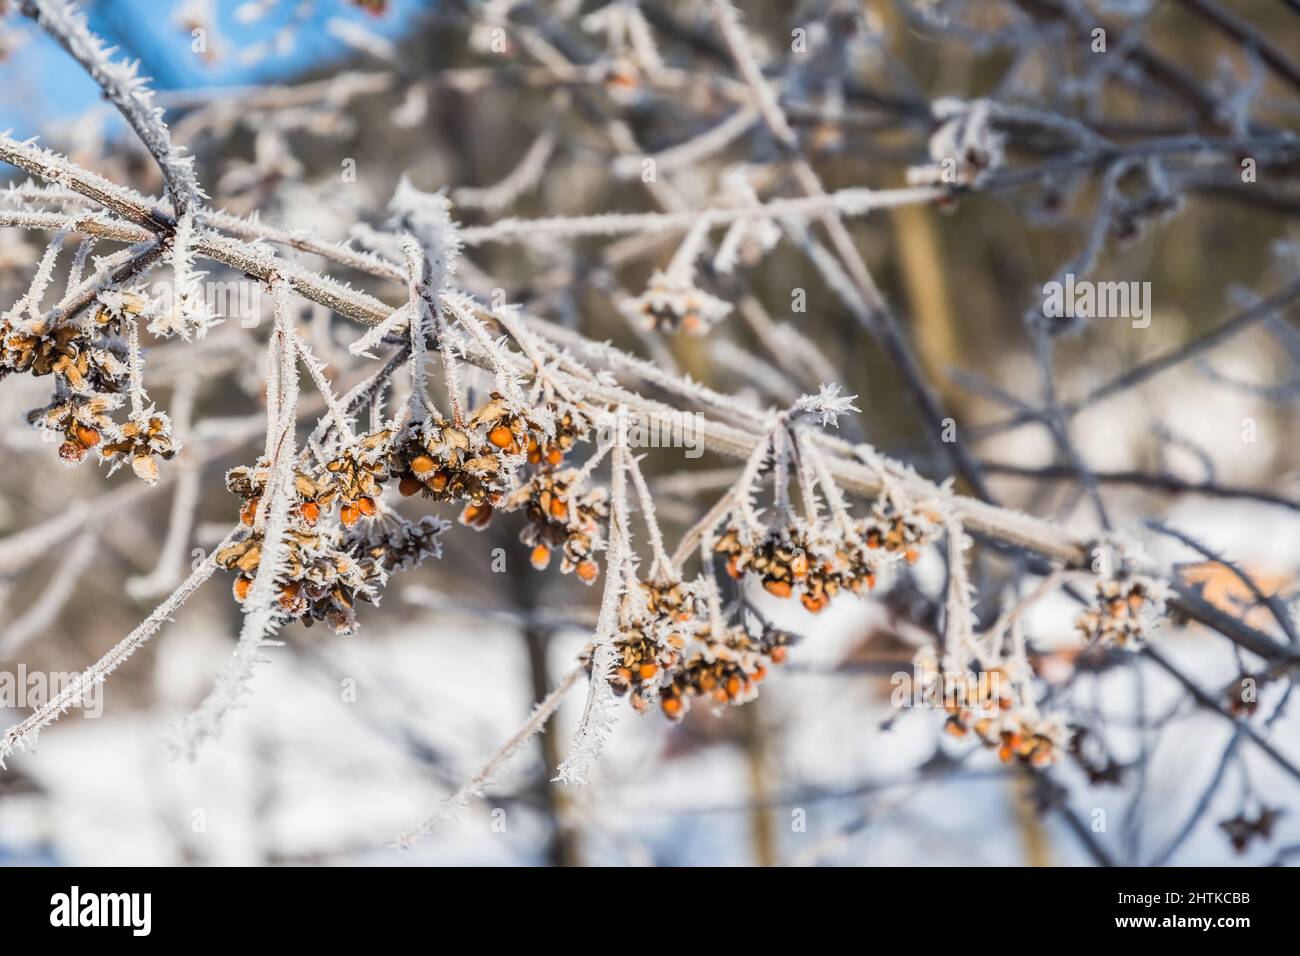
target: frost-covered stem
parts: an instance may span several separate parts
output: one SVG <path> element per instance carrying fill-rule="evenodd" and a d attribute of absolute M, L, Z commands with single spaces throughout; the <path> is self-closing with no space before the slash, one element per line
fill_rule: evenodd
<path fill-rule="evenodd" d="M 471 797 L 481 795 L 484 789 L 490 785 L 501 768 L 535 735 L 541 732 L 550 718 L 584 674 L 584 669 L 580 666 L 570 671 L 560 682 L 534 709 L 528 718 L 515 733 L 484 765 L 480 770 L 452 795 L 440 803 L 438 810 L 423 820 L 415 827 L 399 835 L 394 844 L 400 848 L 409 848 L 417 844 L 439 826 L 453 817 L 458 810 L 466 805 Z"/>
<path fill-rule="evenodd" d="M 462 229 L 460 235 L 466 245 L 480 245 L 488 242 L 531 241 L 541 237 L 573 238 L 687 231 L 703 219 L 709 220 L 710 229 L 735 222 L 780 219 L 802 220 L 834 213 L 847 216 L 864 216 L 874 210 L 930 203 L 945 196 L 945 192 L 935 187 L 919 186 L 877 190 L 864 187 L 852 187 L 816 196 L 778 199 L 752 206 L 732 207 L 711 207 L 690 211 L 655 213 L 608 213 L 589 216 L 561 216 L 532 219 L 505 218 L 489 225 Z"/>
<path fill-rule="evenodd" d="M 106 98 L 118 109 L 158 164 L 176 216 L 181 216 L 191 205 L 199 206 L 202 196 L 193 172 L 193 158 L 182 156 L 173 145 L 160 108 L 154 104 L 152 92 L 137 72 L 138 63 L 111 61 L 112 48 L 106 48 L 101 39 L 89 31 L 85 16 L 71 0 L 21 0 L 21 9 L 81 64 L 102 89 Z"/>
<path fill-rule="evenodd" d="M 345 414 L 355 414 L 364 404 L 369 403 L 372 415 L 372 431 L 378 431 L 380 424 L 376 410 L 382 403 L 378 398 L 391 383 L 392 377 L 406 361 L 410 353 L 409 345 L 404 345 L 393 353 L 382 366 L 346 393 L 340 402 Z M 320 420 L 310 433 L 309 442 L 320 442 L 328 431 L 332 416 Z"/>
<path fill-rule="evenodd" d="M 674 552 L 670 563 L 675 572 L 680 575 L 687 559 L 696 548 L 699 541 L 707 536 L 711 536 L 713 530 L 735 506 L 737 486 L 733 486 L 717 500 L 707 513 L 684 534 Z"/>
<path fill-rule="evenodd" d="M 778 511 L 783 519 L 792 517 L 793 510 L 789 492 L 789 450 L 787 444 L 789 436 L 787 429 L 779 428 L 773 432 L 773 469 L 774 497 Z"/>
<path fill-rule="evenodd" d="M 947 523 L 949 579 L 945 613 L 944 642 L 947 653 L 960 655 L 961 665 L 965 666 L 967 655 L 974 655 L 983 668 L 990 665 L 990 657 L 974 638 L 970 583 L 966 572 L 965 551 L 969 544 L 960 522 L 953 520 Z"/>
<path fill-rule="evenodd" d="M 598 447 L 594 453 L 585 461 L 580 469 L 576 470 L 568 486 L 570 495 L 576 494 L 590 479 L 595 470 L 609 454 L 613 447 L 613 443 L 605 443 Z"/>
<path fill-rule="evenodd" d="M 826 460 L 821 450 L 809 440 L 801 429 L 796 436 L 801 459 L 807 459 L 813 466 L 822 490 L 822 495 L 828 503 L 842 534 L 852 541 L 857 536 L 843 496 L 830 473 Z"/>
<path fill-rule="evenodd" d="M 422 413 L 420 417 L 427 416 L 431 407 L 428 392 L 426 359 L 429 322 L 432 322 L 435 339 L 443 367 L 445 384 L 453 420 L 456 425 L 464 424 L 464 418 L 459 371 L 452 350 L 449 331 L 442 313 L 442 305 L 432 286 L 428 259 L 419 243 L 413 237 L 407 236 L 402 241 L 410 277 L 408 310 L 412 319 L 408 322 L 412 352 L 413 402 L 418 394 L 418 407 L 412 409 L 413 414 Z"/>
<path fill-rule="evenodd" d="M 465 331 L 481 346 L 493 365 L 497 385 L 518 407 L 523 407 L 526 402 L 502 348 L 491 336 L 482 322 L 473 315 L 473 303 L 464 296 L 446 293 L 442 298 L 442 303 Z M 540 365 L 536 370 L 540 373 Z"/>
<path fill-rule="evenodd" d="M 568 401 L 577 403 L 578 399 L 547 375 L 545 359 L 540 350 L 535 337 L 520 320 L 517 307 L 508 306 L 491 310 L 489 314 L 506 330 L 532 364 L 536 378 L 554 387 L 559 394 Z M 513 378 L 507 371 L 507 381 L 513 384 Z"/>
<path fill-rule="evenodd" d="M 661 580 L 660 575 L 672 575 L 672 563 L 665 551 L 661 530 L 657 521 L 653 500 L 636 456 L 627 453 L 625 460 L 641 506 L 643 519 L 646 525 L 651 546 L 653 561 L 650 572 L 650 577 L 655 580 Z"/>
<path fill-rule="evenodd" d="M 402 248 L 406 259 L 408 279 L 408 331 L 411 355 L 412 392 L 411 396 L 412 418 L 418 422 L 429 417 L 431 409 L 427 376 L 427 330 L 426 321 L 428 309 L 420 288 L 425 268 L 425 260 L 419 244 L 410 236 L 403 240 Z"/>
<path fill-rule="evenodd" d="M 58 153 L 37 146 L 30 142 L 21 142 L 0 134 L 0 160 L 19 167 L 50 182 L 66 186 L 156 233 L 163 232 L 170 226 L 170 217 L 159 211 L 151 200 L 132 190 L 118 185 L 93 172 L 80 168 Z"/>
<path fill-rule="evenodd" d="M 143 382 L 143 358 L 140 346 L 138 323 L 133 319 L 127 320 L 128 339 L 128 353 L 129 387 L 132 417 L 138 419 L 143 416 L 145 397 Z"/>
<path fill-rule="evenodd" d="M 773 446 L 773 436 L 776 429 L 783 426 L 779 424 L 765 434 L 764 438 L 758 442 L 749 456 L 734 489 L 733 499 L 736 505 L 736 511 L 749 532 L 756 533 L 761 529 L 761 524 L 753 509 L 751 496 L 761 468 Z"/>
<path fill-rule="evenodd" d="M 454 197 L 459 206 L 483 209 L 490 212 L 496 212 L 514 203 L 516 199 L 536 186 L 544 173 L 557 141 L 553 123 L 548 123 L 534 140 L 516 166 L 502 179 L 493 185 L 482 188 L 465 187 L 455 190 Z"/>
<path fill-rule="evenodd" d="M 1064 570 L 1059 568 L 1046 577 L 1025 597 L 998 617 L 985 636 L 985 644 L 991 648 L 996 647 L 1009 628 L 1034 604 L 1061 586 L 1070 574 Z"/>
<path fill-rule="evenodd" d="M 695 269 L 695 262 L 702 250 L 712 224 L 711 219 L 706 216 L 699 219 L 686 234 L 665 271 L 666 276 L 675 283 L 687 285 L 694 283 Z"/>
<path fill-rule="evenodd" d="M 18 749 L 30 749 L 38 732 L 78 702 L 94 684 L 101 683 L 128 658 L 155 635 L 161 627 L 216 570 L 215 554 L 234 540 L 241 531 L 236 529 L 221 542 L 217 547 L 150 615 L 97 662 L 74 679 L 57 695 L 24 720 L 8 728 L 0 740 L 0 765 Z"/>
<path fill-rule="evenodd" d="M 55 263 L 67 236 L 66 232 L 59 232 L 52 238 L 41 257 L 29 288 L 0 319 L 9 323 L 29 321 L 38 321 L 40 317 L 39 308 L 52 277 Z M 28 320 L 23 320 L 21 315 L 25 310 L 28 314 Z"/>
<path fill-rule="evenodd" d="M 658 152 L 647 158 L 653 160 L 657 174 L 661 174 L 680 168 L 693 166 L 722 151 L 754 125 L 760 115 L 752 105 L 746 104 L 717 124 L 691 139 Z M 642 160 L 628 155 L 616 161 L 614 167 L 615 173 L 625 178 L 630 178 L 639 174 Z"/>
<path fill-rule="evenodd" d="M 168 742 L 175 757 L 193 761 L 202 743 L 220 736 L 225 715 L 240 703 L 264 648 L 274 644 L 269 638 L 279 626 L 280 577 L 289 561 L 288 536 L 295 493 L 295 433 L 298 392 L 296 352 L 293 346 L 294 329 L 285 283 L 277 278 L 271 282 L 276 324 L 271 340 L 279 363 L 276 406 L 273 418 L 268 395 L 268 427 L 278 434 L 268 442 L 268 476 L 253 528 L 263 532 L 260 558 L 243 607 L 243 623 L 233 655 L 217 676 L 214 688 L 196 710 L 172 729 Z"/>
<path fill-rule="evenodd" d="M 324 364 L 316 359 L 308 344 L 301 334 L 295 331 L 293 335 L 293 343 L 328 410 L 329 416 L 335 423 L 343 444 L 350 445 L 355 442 L 355 436 L 348 417 L 335 398 L 332 387 L 324 372 Z"/>
<path fill-rule="evenodd" d="M 52 312 L 50 318 L 51 326 L 57 325 L 74 317 L 97 300 L 100 293 L 107 289 L 118 287 L 152 268 L 163 257 L 164 245 L 156 239 L 148 239 L 113 255 L 97 261 L 97 268 L 93 275 L 76 287 L 70 285 L 63 299 Z"/>
<path fill-rule="evenodd" d="M 609 546 L 605 584 L 593 644 L 590 684 L 582 715 L 570 743 L 568 755 L 558 769 L 556 780 L 572 784 L 583 784 L 591 766 L 598 757 L 612 719 L 610 708 L 614 697 L 610 682 L 610 673 L 615 661 L 615 640 L 618 632 L 620 599 L 626 590 L 629 554 L 626 476 L 626 436 L 621 434 L 615 437 L 613 452 L 610 501 Z"/>
<path fill-rule="evenodd" d="M 74 254 L 65 285 L 69 288 L 74 288 L 81 283 L 85 264 L 90 253 L 93 249 L 97 240 L 93 235 L 87 235 L 79 244 Z"/>
<path fill-rule="evenodd" d="M 754 57 L 747 38 L 739 21 L 739 14 L 728 0 L 714 0 L 713 7 L 714 18 L 742 77 L 752 92 L 755 106 L 759 111 L 775 137 L 783 147 L 791 147 L 796 143 L 796 138 L 783 113 L 772 88 L 762 74 L 761 68 Z"/>
<path fill-rule="evenodd" d="M 704 578 L 704 587 L 711 634 L 715 640 L 720 640 L 724 631 L 724 619 L 720 594 L 715 576 L 712 570 L 714 540 L 711 528 L 705 528 L 699 540 L 700 563 Z"/>
<path fill-rule="evenodd" d="M 813 463 L 808 455 L 798 454 L 796 461 L 796 475 L 805 512 L 805 519 L 811 527 L 816 526 L 820 520 L 820 509 L 816 491 L 816 479 Z"/>

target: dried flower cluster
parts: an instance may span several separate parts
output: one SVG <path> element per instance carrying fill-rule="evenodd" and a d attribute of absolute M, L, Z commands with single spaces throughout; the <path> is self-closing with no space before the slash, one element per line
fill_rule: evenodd
<path fill-rule="evenodd" d="M 593 556 L 603 545 L 603 524 L 608 518 L 607 491 L 600 487 L 585 489 L 572 487 L 580 477 L 574 470 L 560 474 L 548 470 L 537 472 L 506 501 L 507 511 L 523 506 L 528 523 L 520 534 L 520 539 L 529 549 L 530 562 L 534 568 L 545 571 L 557 550 L 561 555 L 561 572 L 574 572 L 581 581 L 590 585 L 600 573 Z"/>
<path fill-rule="evenodd" d="M 875 587 L 878 572 L 892 562 L 916 563 L 922 549 L 942 523 L 936 512 L 915 506 L 899 506 L 891 499 L 879 499 L 873 506 L 872 514 L 843 528 L 827 524 L 811 525 L 794 518 L 758 533 L 748 532 L 743 520 L 727 525 L 713 549 L 726 558 L 726 571 L 735 580 L 749 573 L 757 577 L 767 592 L 783 599 L 798 594 L 804 607 L 815 614 L 823 610 L 842 589 L 860 595 Z"/>
<path fill-rule="evenodd" d="M 82 312 L 80 318 L 62 320 L 59 309 L 46 316 L 36 311 L 46 280 L 38 275 L 28 299 L 26 315 L 21 315 L 21 302 L 0 319 L 0 380 L 15 372 L 54 378 L 54 393 L 48 406 L 28 412 L 29 424 L 62 440 L 57 453 L 69 465 L 82 462 L 92 450 L 114 470 L 128 461 L 139 478 L 151 483 L 158 479 L 158 460 L 170 460 L 179 450 L 168 415 L 154 408 L 145 408 L 131 364 L 141 362 L 138 348 L 132 349 L 136 321 L 146 314 L 149 303 L 136 293 L 111 290 L 100 293 L 95 309 Z M 122 405 L 125 393 L 131 391 L 132 411 L 120 425 L 110 414 Z M 128 325 L 132 339 L 125 336 Z"/>
<path fill-rule="evenodd" d="M 1139 648 L 1159 622 L 1164 610 L 1164 590 L 1160 583 L 1148 577 L 1133 573 L 1126 573 L 1122 576 L 1097 581 L 1095 586 L 1094 605 L 1080 612 L 1076 620 L 1076 629 L 1088 644 L 1098 644 L 1106 647 L 1113 646 L 1134 650 Z"/>
<path fill-rule="evenodd" d="M 655 271 L 647 288 L 641 295 L 622 303 L 621 308 L 628 317 L 640 322 L 648 329 L 664 333 L 704 334 L 731 312 L 731 305 L 696 287 L 693 283 L 677 281 L 663 272 Z"/>
<path fill-rule="evenodd" d="M 644 711 L 656 698 L 664 715 L 678 721 L 688 712 L 692 699 L 698 698 L 715 706 L 742 704 L 753 699 L 771 667 L 783 663 L 795 636 L 769 627 L 758 628 L 756 636 L 744 623 L 725 625 L 710 622 L 706 597 L 710 584 L 704 580 L 687 583 L 678 581 L 638 582 L 622 601 L 614 667 L 609 683 L 617 696 L 627 695 L 634 710 Z M 580 659 L 590 675 L 593 666 L 594 646 L 589 646 Z"/>
<path fill-rule="evenodd" d="M 979 672 L 945 668 L 941 671 L 929 651 L 923 651 L 916 659 L 917 670 L 932 685 L 943 710 L 948 715 L 943 728 L 954 738 L 963 738 L 972 735 L 984 748 L 995 751 L 1003 764 L 1015 760 L 1039 769 L 1055 763 L 1069 746 L 1070 734 L 1056 717 L 1040 715 L 1030 700 L 1023 699 L 1008 667 L 998 665 Z"/>

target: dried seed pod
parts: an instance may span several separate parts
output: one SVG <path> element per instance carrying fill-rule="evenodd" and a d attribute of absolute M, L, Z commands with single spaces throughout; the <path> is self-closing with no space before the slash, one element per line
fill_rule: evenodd
<path fill-rule="evenodd" d="M 381 486 L 390 476 L 389 448 L 393 434 L 391 429 L 383 428 L 363 437 L 351 447 L 341 449 L 333 459 L 326 463 L 324 473 L 318 483 L 318 492 L 311 497 L 321 506 L 327 508 L 338 502 L 340 506 L 340 518 L 349 527 L 362 517 L 373 517 L 377 510 L 375 500 L 380 494 Z"/>
<path fill-rule="evenodd" d="M 620 310 L 632 320 L 641 322 L 646 328 L 668 333 L 703 334 L 731 312 L 730 304 L 696 287 L 692 283 L 677 281 L 664 272 L 656 270 L 652 275 L 646 289 L 641 295 L 620 303 Z"/>
<path fill-rule="evenodd" d="M 139 416 L 134 416 L 121 426 L 113 440 L 105 444 L 101 450 L 101 457 L 116 467 L 129 458 L 136 475 L 152 485 L 158 478 L 157 459 L 169 460 L 180 450 L 171 433 L 171 422 L 166 414 L 151 408 Z"/>
<path fill-rule="evenodd" d="M 100 445 L 106 435 L 116 427 L 107 413 L 118 404 L 119 400 L 112 396 L 97 396 L 87 397 L 66 393 L 43 409 L 34 410 L 28 413 L 28 422 L 39 429 L 59 434 L 64 438 L 59 450 L 60 458 L 70 464 L 81 462 L 90 450 Z"/>
<path fill-rule="evenodd" d="M 240 515 L 243 524 L 252 526 L 270 473 L 263 458 L 252 466 L 236 466 L 226 473 L 226 485 L 229 490 L 243 499 Z M 306 528 L 314 528 L 320 516 L 322 491 L 318 482 L 305 472 L 297 471 L 294 476 L 294 488 L 296 500 L 292 512 Z"/>
<path fill-rule="evenodd" d="M 354 605 L 357 599 L 373 600 L 373 590 L 363 562 L 343 548 L 338 531 L 325 532 L 290 530 L 285 538 L 288 554 L 279 584 L 278 609 L 287 620 L 301 619 L 308 624 L 315 620 L 325 620 L 339 633 L 350 633 L 355 627 Z M 215 558 L 218 566 L 239 572 L 234 585 L 236 600 L 245 600 L 259 568 L 262 551 L 262 534 L 254 534 L 219 551 Z"/>
<path fill-rule="evenodd" d="M 1136 574 L 1123 574 L 1119 577 L 1097 581 L 1093 605 L 1080 613 L 1076 619 L 1076 628 L 1086 642 L 1137 650 L 1159 620 L 1164 604 L 1164 592 L 1160 584 L 1152 579 Z"/>
<path fill-rule="evenodd" d="M 607 492 L 602 488 L 591 488 L 571 497 L 569 489 L 574 473 L 537 472 L 524 485 L 511 494 L 504 505 L 510 510 L 523 506 L 528 522 L 519 537 L 530 550 L 530 560 L 537 569 L 548 567 L 552 553 L 557 550 L 562 554 L 561 573 L 576 572 L 580 580 L 590 585 L 599 572 L 593 555 L 604 546 L 603 526 L 608 517 Z"/>

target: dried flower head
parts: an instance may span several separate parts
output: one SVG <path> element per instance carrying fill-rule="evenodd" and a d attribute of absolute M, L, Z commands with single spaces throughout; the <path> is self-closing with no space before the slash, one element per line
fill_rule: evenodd
<path fill-rule="evenodd" d="M 170 460 L 180 448 L 171 433 L 171 422 L 166 413 L 151 408 L 140 415 L 134 415 L 118 429 L 113 439 L 102 446 L 101 455 L 104 460 L 111 462 L 114 469 L 129 459 L 136 475 L 152 485 L 157 479 L 159 473 L 157 459 Z"/>
<path fill-rule="evenodd" d="M 68 393 L 42 409 L 34 410 L 28 413 L 28 422 L 37 428 L 62 435 L 63 441 L 59 448 L 59 456 L 66 464 L 80 463 L 89 451 L 97 446 L 115 426 L 107 413 L 121 401 L 113 396 L 84 396 Z"/>
<path fill-rule="evenodd" d="M 620 304 L 621 311 L 631 319 L 642 322 L 647 328 L 672 333 L 704 334 L 732 311 L 730 304 L 696 287 L 693 283 L 676 281 L 663 271 L 655 270 L 646 289 L 640 296 L 626 300 Z"/>
<path fill-rule="evenodd" d="M 604 524 L 608 518 L 608 495 L 606 489 L 598 487 L 582 489 L 576 494 L 570 493 L 570 485 L 576 474 L 572 471 L 561 474 L 545 471 L 534 474 L 525 485 L 513 492 L 505 504 L 511 510 L 523 506 L 528 523 L 520 533 L 520 540 L 528 547 L 532 566 L 540 570 L 547 568 L 556 550 L 561 553 L 561 572 L 575 572 L 584 583 L 591 584 L 600 573 L 593 554 L 604 547 Z"/>
<path fill-rule="evenodd" d="M 1076 627 L 1085 641 L 1103 646 L 1116 646 L 1133 650 L 1139 647 L 1159 621 L 1163 612 L 1164 591 L 1158 582 L 1142 575 L 1129 574 L 1097 582 L 1093 606 L 1081 612 L 1076 619 Z"/>

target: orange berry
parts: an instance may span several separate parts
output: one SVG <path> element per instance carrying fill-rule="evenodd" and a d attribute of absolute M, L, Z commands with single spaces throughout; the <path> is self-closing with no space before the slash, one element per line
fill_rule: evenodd
<path fill-rule="evenodd" d="M 920 556 L 919 552 L 917 550 L 909 548 L 905 552 L 904 556 L 906 561 L 909 565 L 915 564 Z"/>
<path fill-rule="evenodd" d="M 101 437 L 99 431 L 93 428 L 79 424 L 75 424 L 74 431 L 78 442 L 83 446 L 89 448 L 99 443 Z"/>
<path fill-rule="evenodd" d="M 624 683 L 630 683 L 632 679 L 632 674 L 631 670 L 625 667 L 621 667 L 616 669 L 615 676 Z"/>
<path fill-rule="evenodd" d="M 374 516 L 376 512 L 376 507 L 374 499 L 367 496 L 363 496 L 357 500 L 356 505 L 361 514 L 368 517 Z"/>
<path fill-rule="evenodd" d="M 399 481 L 399 491 L 402 496 L 409 497 L 415 494 L 424 487 L 422 482 L 412 474 L 404 474 Z"/>
<path fill-rule="evenodd" d="M 233 583 L 233 590 L 236 600 L 241 602 L 245 600 L 251 587 L 252 581 L 250 578 L 240 576 L 235 579 Z"/>
<path fill-rule="evenodd" d="M 657 672 L 657 668 L 655 664 L 647 662 L 642 664 L 639 669 L 639 675 L 642 680 L 648 680 L 654 677 Z"/>
<path fill-rule="evenodd" d="M 447 487 L 450 477 L 447 472 L 440 470 L 427 479 L 428 487 L 436 493 L 440 493 Z"/>
<path fill-rule="evenodd" d="M 827 605 L 829 601 L 825 594 L 815 596 L 809 593 L 806 593 L 801 596 L 802 605 L 811 613 L 820 613 Z"/>
<path fill-rule="evenodd" d="M 409 469 L 418 477 L 423 478 L 433 472 L 435 468 L 435 464 L 432 458 L 426 455 L 418 455 L 409 462 Z"/>
<path fill-rule="evenodd" d="M 300 507 L 300 513 L 304 520 L 310 525 L 315 525 L 320 516 L 320 506 L 314 501 L 306 501 Z"/>
<path fill-rule="evenodd" d="M 250 526 L 254 523 L 257 508 L 260 498 L 256 496 L 247 502 L 241 511 L 240 516 L 243 523 Z"/>
<path fill-rule="evenodd" d="M 752 680 L 755 682 L 760 682 L 766 677 L 766 669 L 761 665 L 759 665 L 752 676 Z"/>
<path fill-rule="evenodd" d="M 780 598 L 789 598 L 793 592 L 791 584 L 789 582 L 781 580 L 768 580 L 764 582 L 764 588 L 770 593 Z"/>
<path fill-rule="evenodd" d="M 548 567 L 551 556 L 551 549 L 544 544 L 538 544 L 532 550 L 530 556 L 530 560 L 533 567 L 538 570 L 543 570 Z"/>
<path fill-rule="evenodd" d="M 661 708 L 665 715 L 671 718 L 677 718 L 682 714 L 683 704 L 682 699 L 675 697 L 661 697 Z"/>
<path fill-rule="evenodd" d="M 345 527 L 351 527 L 356 523 L 360 516 L 360 510 L 354 505 L 343 505 L 340 511 L 340 518 Z"/>
<path fill-rule="evenodd" d="M 593 561 L 587 560 L 579 563 L 575 569 L 578 577 L 585 583 L 590 583 L 595 580 L 599 572 L 598 565 Z"/>
<path fill-rule="evenodd" d="M 726 690 L 727 696 L 733 698 L 739 694 L 741 690 L 741 682 L 738 677 L 733 676 L 728 679 L 726 686 Z"/>
<path fill-rule="evenodd" d="M 563 459 L 563 451 L 557 446 L 553 446 L 546 452 L 546 457 L 548 464 L 555 466 L 559 465 Z"/>
<path fill-rule="evenodd" d="M 567 503 L 564 499 L 557 496 L 551 499 L 550 510 L 551 517 L 557 520 L 563 520 L 567 518 L 569 511 Z"/>
<path fill-rule="evenodd" d="M 481 530 L 487 527 L 493 515 L 493 509 L 491 505 L 486 503 L 480 505 L 471 503 L 466 505 L 459 519 L 462 524 Z"/>
<path fill-rule="evenodd" d="M 503 424 L 499 424 L 490 431 L 488 437 L 489 442 L 498 448 L 505 449 L 511 448 L 514 444 L 514 437 L 513 433 L 509 427 Z"/>
<path fill-rule="evenodd" d="M 732 556 L 727 562 L 726 569 L 728 575 L 734 579 L 738 579 L 742 576 L 737 563 L 738 560 L 736 556 Z"/>
<path fill-rule="evenodd" d="M 289 583 L 282 589 L 279 601 L 282 607 L 287 609 L 291 607 L 301 589 L 301 582 L 294 581 Z"/>
<path fill-rule="evenodd" d="M 770 657 L 774 664 L 781 664 L 785 662 L 788 656 L 788 649 L 784 646 L 776 646 L 771 652 Z"/>

